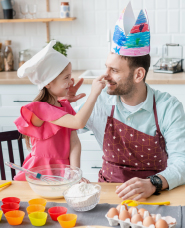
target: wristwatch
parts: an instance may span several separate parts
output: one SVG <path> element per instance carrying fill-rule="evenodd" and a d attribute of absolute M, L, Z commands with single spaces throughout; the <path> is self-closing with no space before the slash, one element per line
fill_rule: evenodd
<path fill-rule="evenodd" d="M 154 176 L 150 176 L 146 177 L 149 178 L 151 183 L 156 187 L 156 192 L 155 190 L 154 195 L 159 195 L 161 190 L 162 190 L 162 181 L 160 177 L 156 175 L 152 175 Z"/>

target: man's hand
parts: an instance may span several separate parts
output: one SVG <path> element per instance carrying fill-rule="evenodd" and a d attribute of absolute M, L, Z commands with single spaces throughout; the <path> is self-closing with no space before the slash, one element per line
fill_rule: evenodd
<path fill-rule="evenodd" d="M 125 200 L 134 196 L 134 195 L 138 195 L 132 200 L 138 200 L 141 198 L 147 198 L 151 196 L 156 190 L 156 188 L 150 181 L 150 179 L 143 179 L 135 177 L 127 181 L 120 186 L 117 186 L 116 192 L 121 199 Z"/>
<path fill-rule="evenodd" d="M 86 96 L 86 94 L 84 93 L 80 93 L 82 94 L 76 95 L 76 94 L 79 88 L 83 83 L 83 80 L 85 79 L 82 78 L 78 81 L 76 85 L 74 85 L 74 80 L 72 77 L 71 81 L 72 79 L 72 84 L 70 85 L 69 90 L 67 96 L 66 96 L 61 99 L 66 99 L 70 102 L 75 102 L 80 99 Z"/>

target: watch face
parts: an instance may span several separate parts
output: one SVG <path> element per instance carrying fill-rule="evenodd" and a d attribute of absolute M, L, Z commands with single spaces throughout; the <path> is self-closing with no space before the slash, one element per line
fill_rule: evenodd
<path fill-rule="evenodd" d="M 161 184 L 161 181 L 159 177 L 155 176 L 154 177 L 154 183 L 159 184 Z"/>

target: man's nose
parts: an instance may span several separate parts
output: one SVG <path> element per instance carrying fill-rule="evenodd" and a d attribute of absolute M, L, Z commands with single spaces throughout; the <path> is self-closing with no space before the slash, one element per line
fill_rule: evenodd
<path fill-rule="evenodd" d="M 110 70 L 108 69 L 107 68 L 105 73 L 107 76 L 106 75 L 105 80 L 110 80 L 111 76 L 110 75 Z"/>

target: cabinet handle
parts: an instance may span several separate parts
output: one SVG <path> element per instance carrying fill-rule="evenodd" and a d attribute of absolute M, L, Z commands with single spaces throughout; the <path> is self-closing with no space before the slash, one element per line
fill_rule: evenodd
<path fill-rule="evenodd" d="M 91 134 L 89 135 L 93 135 L 95 134 Z"/>
<path fill-rule="evenodd" d="M 90 168 L 100 169 L 103 167 L 97 167 L 95 166 Z"/>
<path fill-rule="evenodd" d="M 15 102 L 33 102 L 31 101 L 12 101 Z"/>

